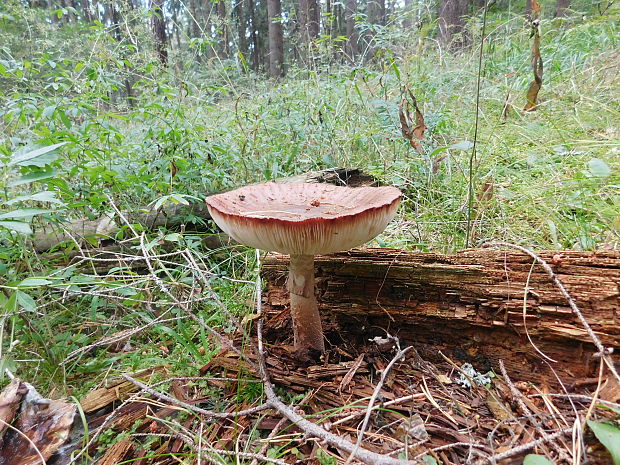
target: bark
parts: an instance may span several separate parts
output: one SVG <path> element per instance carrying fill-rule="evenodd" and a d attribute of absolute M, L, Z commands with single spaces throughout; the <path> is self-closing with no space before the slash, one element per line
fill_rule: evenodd
<path fill-rule="evenodd" d="M 566 17 L 570 8 L 570 0 L 557 0 L 556 3 L 555 13 L 555 17 Z"/>
<path fill-rule="evenodd" d="M 75 239 L 80 242 L 85 242 L 89 239 L 102 240 L 113 238 L 120 229 L 111 215 L 104 215 L 96 220 L 79 219 L 65 223 L 60 227 L 53 225 L 37 230 L 32 239 L 32 247 L 39 252 L 49 250 L 62 243 L 71 243 Z M 168 204 L 158 210 L 147 207 L 138 208 L 134 211 L 128 211 L 124 212 L 125 217 L 132 223 L 138 224 L 147 229 L 151 230 L 161 227 L 173 228 L 183 225 L 188 213 L 206 221 L 211 219 L 205 203 L 194 203 L 187 206 L 176 204 Z M 277 179 L 276 182 L 321 182 L 339 185 L 343 184 L 352 186 L 375 185 L 375 179 L 356 168 L 340 168 L 318 171 L 314 171 L 295 176 Z M 195 226 L 200 229 L 200 225 Z"/>
<path fill-rule="evenodd" d="M 190 5 L 191 17 L 189 18 L 190 24 L 190 28 L 191 34 L 187 34 L 194 38 L 198 38 L 201 37 L 201 30 L 199 20 L 200 22 L 200 8 L 198 5 L 200 0 L 191 0 Z"/>
<path fill-rule="evenodd" d="M 370 23 L 374 24 L 385 25 L 386 5 L 384 0 L 370 0 L 368 3 L 368 19 Z"/>
<path fill-rule="evenodd" d="M 152 23 L 155 46 L 159 61 L 163 66 L 167 65 L 168 58 L 166 24 L 165 17 L 163 12 L 164 0 L 152 0 Z"/>
<path fill-rule="evenodd" d="M 403 26 L 406 30 L 407 29 L 411 28 L 413 25 L 413 0 L 405 0 L 404 2 L 405 18 L 403 21 Z"/>
<path fill-rule="evenodd" d="M 300 29 L 300 36 L 302 43 L 309 44 L 319 37 L 320 27 L 320 6 L 318 0 L 299 0 L 298 9 L 299 7 L 298 17 Z"/>
<path fill-rule="evenodd" d="M 219 31 L 219 52 L 221 58 L 227 58 L 230 56 L 229 35 L 228 17 L 227 16 L 226 4 L 224 0 L 219 0 L 217 3 L 217 13 L 219 25 L 218 29 Z"/>
<path fill-rule="evenodd" d="M 243 56 L 246 61 L 248 58 L 248 43 L 246 34 L 247 30 L 245 10 L 245 4 L 244 0 L 237 0 L 235 4 L 234 11 L 236 19 L 238 40 L 238 50 Z"/>
<path fill-rule="evenodd" d="M 280 0 L 267 0 L 268 14 L 269 53 L 269 75 L 274 78 L 278 78 L 284 76 L 284 61 L 283 38 L 283 30 L 281 20 L 281 4 Z"/>
<path fill-rule="evenodd" d="M 259 24 L 257 18 L 256 4 L 254 0 L 248 0 L 248 8 L 250 19 L 250 38 L 252 46 L 251 58 L 252 64 L 252 68 L 256 73 L 260 70 L 262 51 L 260 46 L 259 35 Z"/>
<path fill-rule="evenodd" d="M 557 384 L 552 368 L 565 380 L 595 375 L 599 363 L 591 340 L 564 298 L 540 266 L 532 266 L 531 258 L 517 251 L 468 250 L 452 255 L 384 249 L 365 249 L 314 258 L 318 301 L 328 340 L 368 339 L 388 333 L 399 337 L 402 345 L 414 345 L 417 349 L 438 357 L 438 350 L 460 362 L 470 362 L 480 371 L 497 367 L 500 358 L 517 379 Z M 576 252 L 541 252 L 541 257 L 550 263 L 592 328 L 606 347 L 620 347 L 620 251 Z M 265 308 L 269 315 L 280 313 L 288 306 L 288 294 L 284 286 L 284 278 L 288 264 L 288 256 L 270 254 L 263 261 L 263 274 L 267 285 Z M 556 361 L 550 362 L 543 360 L 532 344 Z M 619 364 L 620 356 L 616 349 L 615 360 Z M 524 297 L 528 306 L 524 317 Z"/>
<path fill-rule="evenodd" d="M 82 10 L 84 18 L 87 22 L 93 22 L 94 20 L 93 12 L 91 2 L 90 0 L 82 0 L 81 2 Z"/>
<path fill-rule="evenodd" d="M 348 39 L 346 52 L 351 60 L 354 60 L 358 53 L 358 32 L 356 28 L 357 0 L 345 0 L 346 35 Z"/>
<path fill-rule="evenodd" d="M 439 16 L 438 20 L 439 30 L 439 38 L 442 43 L 453 48 L 458 48 L 467 44 L 467 39 L 465 36 L 465 17 L 468 12 L 469 0 L 441 0 L 439 8 Z"/>

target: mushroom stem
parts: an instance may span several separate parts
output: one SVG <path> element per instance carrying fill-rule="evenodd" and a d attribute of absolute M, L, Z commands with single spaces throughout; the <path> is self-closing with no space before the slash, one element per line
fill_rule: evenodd
<path fill-rule="evenodd" d="M 290 263 L 288 285 L 290 293 L 290 306 L 293 325 L 295 349 L 299 352 L 307 352 L 310 348 L 321 352 L 325 350 L 320 316 L 314 290 L 315 285 L 314 272 L 314 255 L 290 255 Z"/>

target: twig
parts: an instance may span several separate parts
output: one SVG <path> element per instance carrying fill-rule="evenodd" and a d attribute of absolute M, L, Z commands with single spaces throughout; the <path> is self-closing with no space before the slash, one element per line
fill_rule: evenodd
<path fill-rule="evenodd" d="M 545 396 L 550 397 L 560 397 L 588 402 L 592 402 L 593 400 L 606 406 L 618 409 L 620 409 L 620 404 L 608 401 L 601 399 L 595 399 L 594 397 L 585 395 L 577 394 L 567 394 L 551 393 L 546 394 L 531 394 L 527 397 L 541 397 Z"/>
<path fill-rule="evenodd" d="M 542 436 L 546 434 L 542 427 L 541 423 L 533 416 L 533 412 L 528 408 L 523 399 L 523 395 L 515 386 L 509 376 L 505 368 L 503 360 L 499 359 L 499 367 L 503 377 L 508 386 L 515 401 L 529 420 L 534 426 L 537 432 Z M 556 447 L 553 447 L 563 460 L 569 460 L 564 451 Z"/>
<path fill-rule="evenodd" d="M 543 444 L 568 434 L 572 434 L 572 428 L 567 428 L 542 437 L 538 439 L 521 445 L 495 455 L 488 457 L 489 462 L 493 464 L 512 456 L 521 454 Z"/>
<path fill-rule="evenodd" d="M 126 374 L 120 374 L 121 377 L 139 387 L 142 391 L 150 394 L 162 401 L 181 407 L 209 418 L 231 418 L 249 415 L 272 408 L 269 402 L 261 404 L 255 407 L 250 408 L 233 412 L 215 412 L 197 407 L 169 396 L 153 389 L 141 382 Z"/>
<path fill-rule="evenodd" d="M 354 456 L 355 452 L 359 449 L 365 433 L 376 398 L 378 397 L 387 377 L 393 366 L 405 356 L 407 352 L 411 350 L 413 346 L 409 346 L 404 349 L 399 350 L 387 366 L 382 372 L 380 380 L 375 388 L 369 401 L 363 421 L 357 437 L 354 450 L 350 452 L 350 454 L 345 463 L 345 465 L 349 464 Z"/>
<path fill-rule="evenodd" d="M 534 252 L 524 247 L 515 244 L 504 242 L 493 241 L 483 244 L 483 247 L 508 247 L 516 249 L 530 256 L 543 267 L 549 277 L 566 299 L 572 311 L 582 324 L 598 351 L 594 356 L 603 357 L 607 366 L 612 374 L 620 384 L 620 376 L 615 368 L 613 360 L 610 360 L 609 355 L 613 352 L 613 348 L 605 348 L 600 339 L 595 333 L 585 318 L 572 297 L 568 292 L 549 264 Z"/>
<path fill-rule="evenodd" d="M 63 366 L 78 356 L 90 350 L 100 346 L 108 346 L 129 338 L 136 334 L 145 330 L 152 326 L 178 320 L 187 318 L 187 316 L 182 316 L 166 319 L 160 319 L 170 311 L 168 310 L 152 321 L 140 327 L 126 330 L 118 334 L 109 337 L 105 337 L 91 344 L 78 348 L 67 355 L 67 357 L 58 365 Z"/>
<path fill-rule="evenodd" d="M 426 397 L 423 393 L 418 393 L 398 398 L 391 401 L 387 401 L 380 405 L 376 405 L 371 408 L 374 410 L 384 407 L 388 407 L 394 405 L 410 400 L 418 399 L 422 399 Z M 337 420 L 332 423 L 332 426 L 336 426 L 351 420 L 355 418 L 366 414 L 367 409 L 363 409 L 358 412 L 351 413 L 344 417 Z"/>

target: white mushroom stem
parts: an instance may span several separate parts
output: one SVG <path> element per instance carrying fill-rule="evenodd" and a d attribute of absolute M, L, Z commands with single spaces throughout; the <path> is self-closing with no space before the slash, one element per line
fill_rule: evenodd
<path fill-rule="evenodd" d="M 288 287 L 290 294 L 290 304 L 294 335 L 294 344 L 296 349 L 301 352 L 307 352 L 309 348 L 321 352 L 325 350 L 320 316 L 314 290 L 315 285 L 314 270 L 314 255 L 291 255 L 289 272 Z"/>

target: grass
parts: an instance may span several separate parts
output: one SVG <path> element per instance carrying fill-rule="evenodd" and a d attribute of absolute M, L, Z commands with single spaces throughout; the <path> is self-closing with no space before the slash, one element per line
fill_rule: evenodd
<path fill-rule="evenodd" d="M 48 215 L 47 219 L 94 216 L 109 209 L 107 194 L 121 207 L 143 205 L 172 193 L 202 196 L 213 190 L 334 166 L 357 166 L 404 191 L 406 197 L 398 219 L 373 244 L 453 253 L 464 246 L 466 231 L 469 150 L 462 143 L 473 138 L 477 47 L 453 55 L 437 48 L 431 38 L 419 49 L 416 36 L 397 39 L 392 54 L 358 69 L 336 66 L 316 72 L 292 69 L 289 78 L 277 83 L 230 68 L 192 66 L 191 56 L 173 57 L 180 65 L 170 74 L 156 75 L 148 56 L 131 57 L 136 73 L 142 74 L 135 108 L 129 108 L 118 91 L 124 74 L 111 57 L 104 58 L 107 44 L 97 41 L 106 31 L 82 31 L 93 55 L 34 56 L 29 78 L 41 85 L 23 84 L 5 62 L 2 80 L 8 84 L 2 95 L 0 159 L 6 161 L 19 144 L 67 142 L 50 166 L 56 173 L 37 186 L 54 192 L 66 207 Z M 476 160 L 472 244 L 479 245 L 488 240 L 504 240 L 538 248 L 587 250 L 618 247 L 620 236 L 620 183 L 618 78 L 618 14 L 543 22 L 542 48 L 545 70 L 539 110 L 523 114 L 524 94 L 530 80 L 528 30 L 520 16 L 491 17 L 482 78 L 478 156 Z M 216 350 L 217 344 L 190 319 L 152 326 L 132 337 L 126 351 L 113 352 L 95 348 L 62 366 L 69 353 L 119 331 L 144 326 L 170 308 L 170 317 L 183 316 L 153 280 L 138 273 L 120 270 L 95 280 L 90 272 L 72 267 L 61 269 L 45 255 L 36 255 L 20 241 L 5 234 L 0 250 L 1 284 L 5 292 L 2 343 L 2 363 L 49 393 L 81 396 L 111 372 L 168 364 L 174 374 L 195 374 Z M 257 268 L 252 252 L 235 250 L 214 253 L 200 247 L 201 234 L 182 233 L 171 246 L 179 250 L 186 247 L 213 272 L 229 278 L 252 281 Z M 399 134 L 398 105 L 403 87 L 415 93 L 429 127 L 422 155 L 416 151 Z M 199 276 L 180 261 L 158 267 L 157 276 L 178 296 L 200 296 Z M 253 285 L 220 278 L 211 281 L 222 302 L 235 314 L 251 313 Z M 22 278 L 36 276 L 54 276 L 52 284 L 22 291 L 36 299 L 36 310 L 10 299 Z M 228 331 L 231 324 L 212 301 L 196 301 L 187 310 Z M 4 169 L 1 185 L 7 200 L 25 192 L 26 186 L 10 188 L 9 183 L 30 168 Z M 152 236 L 154 254 L 170 244 L 165 232 Z M 492 196 L 481 200 L 484 184 L 492 187 Z M 506 101 L 513 107 L 506 119 L 501 116 Z M 48 86 L 56 81 L 60 90 Z"/>

